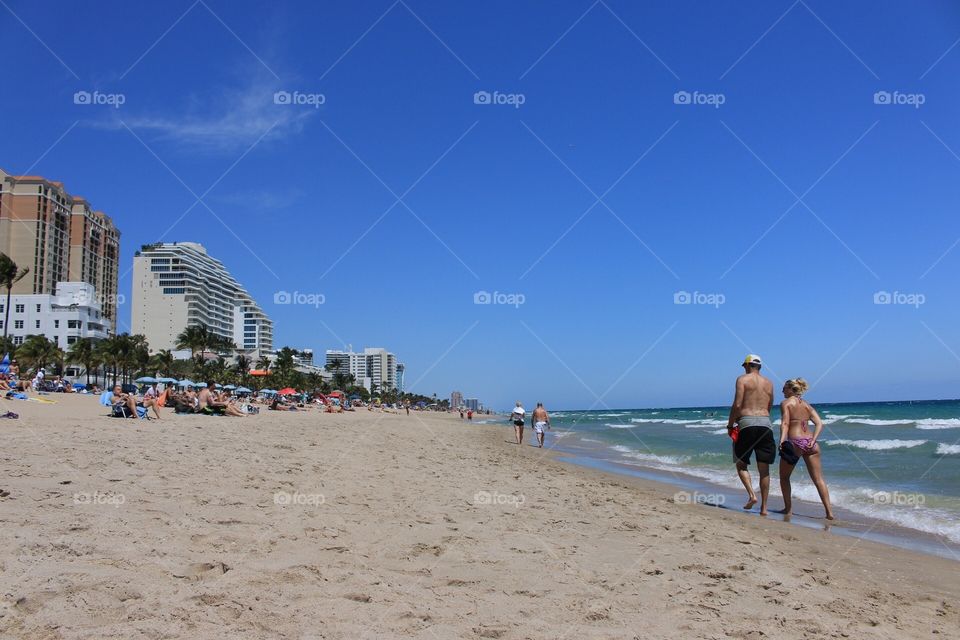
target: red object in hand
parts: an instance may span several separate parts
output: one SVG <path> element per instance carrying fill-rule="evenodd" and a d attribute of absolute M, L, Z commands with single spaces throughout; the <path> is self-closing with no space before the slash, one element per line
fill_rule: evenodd
<path fill-rule="evenodd" d="M 739 433 L 739 426 L 735 426 L 730 432 L 729 430 L 729 435 L 733 442 L 736 443 L 738 439 Z"/>

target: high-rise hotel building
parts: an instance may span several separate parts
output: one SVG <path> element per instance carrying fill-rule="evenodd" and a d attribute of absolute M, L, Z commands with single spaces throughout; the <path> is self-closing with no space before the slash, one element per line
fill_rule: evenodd
<path fill-rule="evenodd" d="M 230 274 L 221 262 L 210 256 L 202 245 L 191 242 L 145 244 L 134 256 L 132 309 L 131 322 L 133 333 L 145 335 L 152 351 L 176 349 L 177 336 L 189 325 L 201 325 L 219 336 L 231 339 L 240 351 L 273 351 L 273 324 L 246 290 Z"/>
<path fill-rule="evenodd" d="M 6 254 L 20 267 L 29 268 L 29 274 L 13 286 L 12 294 L 55 295 L 60 282 L 82 282 L 92 285 L 104 319 L 109 325 L 110 334 L 116 332 L 119 249 L 120 233 L 106 214 L 94 210 L 84 198 L 69 194 L 62 183 L 39 176 L 14 176 L 0 169 L 0 251 Z"/>
<path fill-rule="evenodd" d="M 392 390 L 402 390 L 402 376 L 405 368 L 403 364 L 398 362 L 396 355 L 382 348 L 367 348 L 361 353 L 356 353 L 351 351 L 331 350 L 326 350 L 326 364 L 332 374 L 340 373 L 353 375 L 356 383 L 371 391 L 375 389 Z"/>

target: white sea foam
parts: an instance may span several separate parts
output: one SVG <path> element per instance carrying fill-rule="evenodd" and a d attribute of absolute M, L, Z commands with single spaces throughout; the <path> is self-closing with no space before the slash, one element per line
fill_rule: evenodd
<path fill-rule="evenodd" d="M 597 414 L 599 418 L 600 417 L 620 417 L 625 416 L 630 414 L 627 413 L 600 413 L 602 414 Z"/>
<path fill-rule="evenodd" d="M 950 418 L 946 419 L 922 419 L 916 421 L 916 428 L 924 430 L 934 430 L 956 428 L 960 427 L 960 419 L 956 418 Z"/>
<path fill-rule="evenodd" d="M 618 424 L 608 423 L 603 425 L 610 428 L 619 429 L 629 429 L 636 428 L 636 425 L 624 424 Z"/>
<path fill-rule="evenodd" d="M 849 422 L 871 426 L 894 426 L 915 424 L 913 420 L 905 419 L 895 419 L 891 420 L 883 419 L 874 419 L 859 418 L 855 419 L 851 419 Z"/>
<path fill-rule="evenodd" d="M 960 445 L 956 444 L 951 445 L 949 444 L 939 443 L 936 452 L 939 455 L 960 455 Z"/>
<path fill-rule="evenodd" d="M 925 444 L 927 440 L 900 440 L 896 439 L 878 440 L 854 440 L 839 439 L 824 441 L 827 445 L 844 446 L 868 450 L 879 451 L 906 448 L 913 448 Z"/>
<path fill-rule="evenodd" d="M 717 429 L 709 432 L 712 434 L 715 435 L 728 435 L 728 432 L 726 428 L 722 428 L 724 429 Z"/>
<path fill-rule="evenodd" d="M 689 420 L 670 418 L 632 418 L 630 422 L 639 423 L 653 423 L 676 424 L 693 424 L 701 421 L 695 419 Z"/>

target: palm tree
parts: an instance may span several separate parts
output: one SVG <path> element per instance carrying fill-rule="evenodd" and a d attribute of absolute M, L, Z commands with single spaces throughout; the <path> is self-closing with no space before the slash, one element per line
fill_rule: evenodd
<path fill-rule="evenodd" d="M 191 352 L 191 357 L 195 360 L 198 354 L 202 357 L 207 349 L 211 347 L 211 340 L 213 337 L 205 325 L 189 325 L 177 336 L 176 347 L 179 349 L 189 349 Z"/>
<path fill-rule="evenodd" d="M 162 372 L 166 376 L 171 375 L 171 372 L 175 358 L 174 357 L 170 350 L 163 349 L 159 351 L 151 357 L 150 366 L 158 372 Z"/>
<path fill-rule="evenodd" d="M 99 360 L 105 365 L 111 365 L 113 372 L 113 385 L 117 385 L 117 376 L 119 368 L 119 363 L 122 356 L 118 340 L 118 336 L 113 336 L 97 343 L 95 351 Z"/>
<path fill-rule="evenodd" d="M 10 309 L 10 304 L 13 285 L 25 277 L 30 270 L 27 268 L 20 269 L 14 261 L 4 253 L 0 253 L 0 284 L 6 288 L 6 294 L 5 315 L 3 327 L 3 336 L 6 340 L 8 333 L 8 329 Z"/>
<path fill-rule="evenodd" d="M 17 351 L 18 358 L 27 368 L 35 370 L 45 367 L 49 364 L 61 364 L 64 359 L 64 355 L 57 345 L 42 335 L 28 335 Z"/>
<path fill-rule="evenodd" d="M 95 368 L 100 364 L 99 355 L 97 351 L 95 340 L 91 338 L 78 339 L 69 349 L 67 359 L 72 363 L 80 363 L 85 367 L 86 373 L 86 383 L 90 385 L 90 370 Z"/>

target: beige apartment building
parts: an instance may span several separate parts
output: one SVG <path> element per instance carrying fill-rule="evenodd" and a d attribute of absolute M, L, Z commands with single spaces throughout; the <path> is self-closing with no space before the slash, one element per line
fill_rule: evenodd
<path fill-rule="evenodd" d="M 12 288 L 12 294 L 40 294 L 55 295 L 58 282 L 86 282 L 94 287 L 104 318 L 109 322 L 111 334 L 116 332 L 119 250 L 120 233 L 106 213 L 93 210 L 84 198 L 69 194 L 62 183 L 39 176 L 14 176 L 0 169 L 0 251 L 8 255 L 18 266 L 29 268 L 29 274 Z"/>

